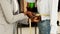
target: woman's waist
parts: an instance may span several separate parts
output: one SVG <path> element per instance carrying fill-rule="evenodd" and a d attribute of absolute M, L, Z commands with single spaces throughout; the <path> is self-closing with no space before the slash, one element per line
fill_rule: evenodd
<path fill-rule="evenodd" d="M 50 16 L 41 16 L 41 20 L 50 20 Z"/>

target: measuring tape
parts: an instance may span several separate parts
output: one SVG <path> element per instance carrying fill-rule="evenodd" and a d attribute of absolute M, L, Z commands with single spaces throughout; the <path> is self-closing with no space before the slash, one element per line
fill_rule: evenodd
<path fill-rule="evenodd" d="M 51 16 L 48 14 L 36 14 L 36 16 Z"/>

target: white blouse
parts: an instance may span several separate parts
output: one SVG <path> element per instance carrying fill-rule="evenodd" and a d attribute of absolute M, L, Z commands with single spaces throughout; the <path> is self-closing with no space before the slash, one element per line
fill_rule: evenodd
<path fill-rule="evenodd" d="M 51 16 L 42 16 L 42 20 L 50 19 L 51 31 L 50 33 L 57 34 L 57 16 L 58 4 L 58 0 L 37 0 L 37 4 L 38 12 L 41 14 L 49 14 Z"/>

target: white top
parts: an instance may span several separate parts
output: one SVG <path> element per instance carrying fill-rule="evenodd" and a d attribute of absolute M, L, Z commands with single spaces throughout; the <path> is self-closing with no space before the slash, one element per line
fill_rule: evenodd
<path fill-rule="evenodd" d="M 57 12 L 58 4 L 58 0 L 38 0 L 37 3 L 38 12 L 41 14 L 49 14 L 51 16 L 42 16 L 42 20 L 50 19 L 51 32 L 49 33 L 57 34 Z"/>
<path fill-rule="evenodd" d="M 42 0 L 37 2 L 38 6 L 37 4 L 38 8 L 38 12 L 41 14 L 46 14 L 50 15 L 50 12 L 48 8 L 49 8 L 48 1 L 49 0 Z M 43 16 L 41 15 L 42 18 L 40 19 L 43 20 L 50 19 L 50 16 Z"/>

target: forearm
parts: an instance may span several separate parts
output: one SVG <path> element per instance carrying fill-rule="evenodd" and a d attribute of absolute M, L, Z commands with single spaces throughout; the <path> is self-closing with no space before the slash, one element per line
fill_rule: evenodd
<path fill-rule="evenodd" d="M 14 23 L 18 21 L 23 21 L 21 20 L 27 19 L 28 21 L 28 17 L 22 13 L 21 14 L 15 15 L 14 16 L 10 18 L 8 17 L 6 20 L 10 23 Z"/>

